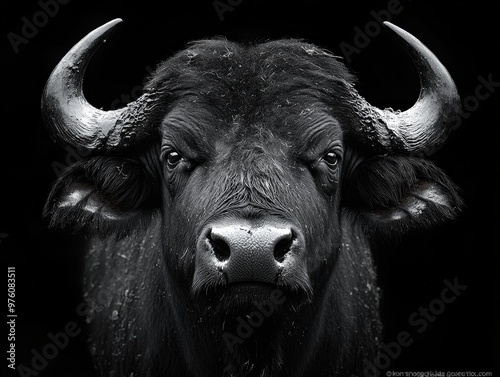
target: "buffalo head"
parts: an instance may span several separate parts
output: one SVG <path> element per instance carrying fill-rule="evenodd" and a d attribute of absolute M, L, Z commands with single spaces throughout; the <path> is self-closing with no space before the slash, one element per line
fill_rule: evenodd
<path fill-rule="evenodd" d="M 45 210 L 53 226 L 96 235 L 89 270 L 89 297 L 106 284 L 116 296 L 109 311 L 123 314 L 118 330 L 156 339 L 148 362 L 154 364 L 161 352 L 179 346 L 182 364 L 195 375 L 219 371 L 213 361 L 202 360 L 191 366 L 189 360 L 200 358 L 195 346 L 206 333 L 212 348 L 202 352 L 224 360 L 222 370 L 240 375 L 261 370 L 275 376 L 299 362 L 290 355 L 295 348 L 309 347 L 298 369 L 304 371 L 326 343 L 335 355 L 324 371 L 357 370 L 350 365 L 375 353 L 373 344 L 380 334 L 377 289 L 368 246 L 371 236 L 400 234 L 405 231 L 429 227 L 455 215 L 461 202 L 454 186 L 440 170 L 424 158 L 444 144 L 460 106 L 453 80 L 438 59 L 416 38 L 390 23 L 385 24 L 412 57 L 420 76 L 421 92 L 415 104 L 404 112 L 374 107 L 354 90 L 352 74 L 329 52 L 298 40 L 282 40 L 246 46 L 219 39 L 197 41 L 160 65 L 152 76 L 141 98 L 116 111 L 99 110 L 87 102 L 82 92 L 83 75 L 91 56 L 121 21 L 116 19 L 93 31 L 72 48 L 52 72 L 42 98 L 43 118 L 53 138 L 76 149 L 87 158 L 68 169 L 55 185 Z M 276 288 L 288 299 L 277 309 L 271 324 L 252 341 L 241 345 L 238 357 L 224 351 L 222 336 L 228 318 L 249 310 L 257 302 L 264 302 Z M 118 333 L 101 328 L 95 334 L 101 345 Z M 106 322 L 106 315 L 94 312 L 95 322 Z M 141 343 L 138 339 L 133 352 L 140 353 Z M 318 333 L 329 337 L 322 344 Z"/>

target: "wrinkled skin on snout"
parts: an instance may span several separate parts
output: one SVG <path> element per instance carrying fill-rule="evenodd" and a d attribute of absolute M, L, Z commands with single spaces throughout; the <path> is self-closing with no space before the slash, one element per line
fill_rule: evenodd
<path fill-rule="evenodd" d="M 458 99 L 451 79 L 425 48 L 403 34 L 435 70 L 421 79 L 424 84 L 440 81 L 437 95 L 428 84 L 415 105 L 419 111 L 400 113 L 374 108 L 355 92 L 352 75 L 331 53 L 300 41 L 284 40 L 249 46 L 216 39 L 196 42 L 159 66 L 146 87 L 144 96 L 123 110 L 106 112 L 93 108 L 74 90 L 64 94 L 67 82 L 81 90 L 81 69 L 57 67 L 48 82 L 42 104 L 45 121 L 55 138 L 76 148 L 87 157 L 67 170 L 55 184 L 44 210 L 53 227 L 91 235 L 85 276 L 91 351 L 101 375 L 138 376 L 321 376 L 361 374 L 369 361 L 376 357 L 381 337 L 379 294 L 368 242 L 383 237 L 399 237 L 410 230 L 425 229 L 455 217 L 462 205 L 455 186 L 439 168 L 421 156 L 442 144 L 448 132 L 445 126 Z M 78 64 L 89 57 L 110 28 L 109 23 L 83 40 L 67 55 Z M 74 111 L 90 115 L 75 123 Z M 444 104 L 428 105 L 438 97 Z"/>
<path fill-rule="evenodd" d="M 184 259 L 176 261 L 187 274 L 183 279 L 190 284 L 194 293 L 235 283 L 256 282 L 271 284 L 309 294 L 312 288 L 309 276 L 334 255 L 334 251 L 340 246 L 339 197 L 339 182 L 343 149 L 341 129 L 335 119 L 319 110 L 312 116 L 299 116 L 299 109 L 272 109 L 262 114 L 262 119 L 248 120 L 242 117 L 228 124 L 224 122 L 218 123 L 210 113 L 203 116 L 187 106 L 168 115 L 162 124 L 163 136 L 160 157 L 163 166 L 163 177 L 166 182 L 162 191 L 168 214 L 163 219 L 170 222 L 164 241 L 175 240 L 175 248 L 187 251 Z M 311 142 L 297 143 L 305 138 Z M 195 117 L 181 115 L 195 113 Z M 241 261 L 233 265 L 233 258 Z M 240 272 L 238 264 L 244 265 Z"/>

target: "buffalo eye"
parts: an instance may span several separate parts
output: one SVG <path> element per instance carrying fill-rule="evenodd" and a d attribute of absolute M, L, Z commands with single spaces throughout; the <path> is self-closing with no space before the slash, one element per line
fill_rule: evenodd
<path fill-rule="evenodd" d="M 339 158 L 338 154 L 332 151 L 324 155 L 322 159 L 330 168 L 336 168 L 336 167 L 338 164 Z"/>
<path fill-rule="evenodd" d="M 178 165 L 178 164 L 182 159 L 181 155 L 178 152 L 174 151 L 170 151 L 167 155 L 167 162 L 169 166 L 170 167 L 174 167 Z"/>

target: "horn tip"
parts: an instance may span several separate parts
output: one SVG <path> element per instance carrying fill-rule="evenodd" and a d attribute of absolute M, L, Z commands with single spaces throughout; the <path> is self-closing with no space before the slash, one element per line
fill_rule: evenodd
<path fill-rule="evenodd" d="M 392 31 L 398 34 L 400 34 L 404 33 L 409 34 L 405 30 L 392 23 L 388 21 L 384 21 L 383 24 L 384 26 L 388 28 Z"/>
<path fill-rule="evenodd" d="M 103 25 L 99 28 L 97 29 L 106 30 L 112 30 L 116 27 L 120 25 L 123 21 L 121 18 L 116 18 L 112 20 Z"/>
<path fill-rule="evenodd" d="M 118 24 L 123 22 L 123 19 L 121 18 L 116 18 L 108 22 L 108 24 L 114 24 L 112 25 Z"/>

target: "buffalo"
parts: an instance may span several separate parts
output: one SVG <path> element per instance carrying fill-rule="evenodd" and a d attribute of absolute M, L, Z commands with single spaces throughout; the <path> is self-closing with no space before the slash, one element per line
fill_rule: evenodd
<path fill-rule="evenodd" d="M 90 338 L 90 351 L 101 376 L 340 376 L 361 375 L 377 357 L 381 343 L 380 296 L 370 245 L 382 238 L 398 238 L 408 232 L 428 229 L 458 215 L 462 204 L 458 189 L 445 173 L 426 158 L 441 147 L 452 130 L 461 104 L 452 78 L 433 53 L 411 34 L 386 21 L 385 26 L 405 48 L 418 70 L 422 89 L 416 103 L 406 111 L 376 108 L 356 92 L 354 75 L 329 51 L 300 40 L 286 39 L 250 44 L 235 43 L 222 38 L 198 40 L 159 65 L 149 79 L 142 96 L 125 107 L 110 111 L 95 108 L 85 99 L 82 89 L 84 73 L 92 55 L 121 22 L 118 18 L 92 31 L 70 50 L 52 72 L 42 95 L 42 117 L 53 139 L 76 150 L 84 158 L 67 169 L 54 184 L 43 212 L 53 228 L 87 236 L 89 240 L 84 281 Z"/>

